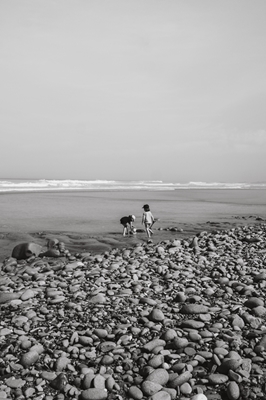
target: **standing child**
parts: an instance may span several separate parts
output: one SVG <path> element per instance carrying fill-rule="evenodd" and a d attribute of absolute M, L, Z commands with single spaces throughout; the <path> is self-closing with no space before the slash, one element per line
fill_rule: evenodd
<path fill-rule="evenodd" d="M 135 227 L 133 225 L 134 220 L 135 222 L 135 217 L 134 215 L 131 215 L 123 217 L 120 220 L 120 222 L 123 226 L 123 236 L 125 236 L 129 234 L 131 232 L 135 232 Z"/>
<path fill-rule="evenodd" d="M 142 224 L 144 224 L 145 228 L 148 238 L 150 238 L 153 233 L 152 229 L 151 228 L 155 220 L 150 210 L 150 208 L 148 204 L 146 204 L 142 207 L 144 210 L 142 218 Z"/>

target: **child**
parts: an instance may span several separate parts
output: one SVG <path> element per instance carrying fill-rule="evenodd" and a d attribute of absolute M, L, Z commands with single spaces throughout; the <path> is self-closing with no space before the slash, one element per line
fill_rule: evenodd
<path fill-rule="evenodd" d="M 121 218 L 120 221 L 120 222 L 123 226 L 123 236 L 125 236 L 129 234 L 131 232 L 135 232 L 135 228 L 133 224 L 133 223 L 135 220 L 135 216 L 133 215 L 129 215 L 128 217 L 126 216 Z"/>
<path fill-rule="evenodd" d="M 142 207 L 144 210 L 144 212 L 142 218 L 142 224 L 144 224 L 145 228 L 148 238 L 150 238 L 153 233 L 153 232 L 151 229 L 152 226 L 155 220 L 151 212 L 148 204 L 146 204 Z"/>

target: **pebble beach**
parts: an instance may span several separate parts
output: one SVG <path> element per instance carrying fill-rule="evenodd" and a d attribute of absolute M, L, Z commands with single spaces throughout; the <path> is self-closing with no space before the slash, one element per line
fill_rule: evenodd
<path fill-rule="evenodd" d="M 258 220 L 253 225 L 243 224 L 232 228 L 199 232 L 196 236 L 181 238 L 174 232 L 166 239 L 149 244 L 139 240 L 127 247 L 117 248 L 113 247 L 101 253 L 73 251 L 58 237 L 51 241 L 54 253 L 44 252 L 24 259 L 11 253 L 0 262 L 0 399 L 30 399 L 39 400 L 68 399 L 91 400 L 114 399 L 185 400 L 223 400 L 266 399 L 266 308 L 265 299 L 266 277 L 266 223 Z"/>

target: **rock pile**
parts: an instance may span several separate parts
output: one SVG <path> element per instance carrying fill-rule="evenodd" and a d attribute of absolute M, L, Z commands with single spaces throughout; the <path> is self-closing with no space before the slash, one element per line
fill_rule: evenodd
<path fill-rule="evenodd" d="M 252 227 L 241 227 L 226 231 L 208 233 L 203 232 L 190 240 L 170 240 L 156 244 L 139 244 L 130 249 L 114 249 L 103 254 L 77 253 L 73 255 L 62 247 L 58 257 L 42 256 L 31 256 L 25 259 L 7 258 L 0 264 L 0 399 L 20 399 L 49 400 L 58 399 L 101 400 L 130 399 L 169 400 L 174 399 L 211 400 L 266 399 L 266 313 L 265 295 L 266 283 L 266 224 L 259 224 Z"/>

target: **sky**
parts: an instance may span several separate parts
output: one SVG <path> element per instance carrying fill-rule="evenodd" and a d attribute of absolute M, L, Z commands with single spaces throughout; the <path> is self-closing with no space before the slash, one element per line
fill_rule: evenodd
<path fill-rule="evenodd" d="M 18 0 L 0 0 L 0 129 L 1 135 L 0 178 L 45 179 L 159 180 L 167 182 L 265 182 L 266 160 L 266 0 Z"/>

